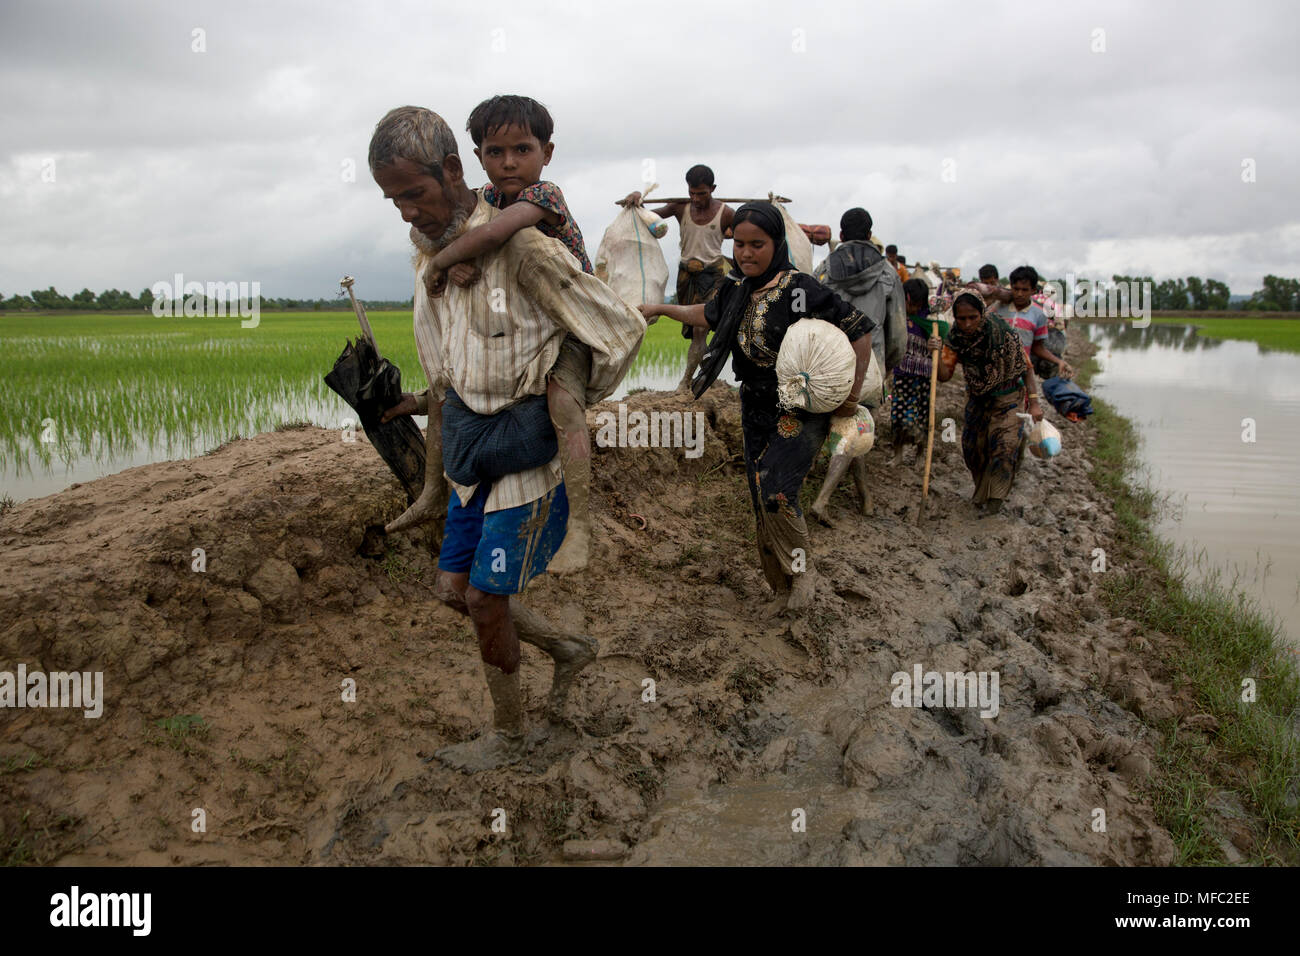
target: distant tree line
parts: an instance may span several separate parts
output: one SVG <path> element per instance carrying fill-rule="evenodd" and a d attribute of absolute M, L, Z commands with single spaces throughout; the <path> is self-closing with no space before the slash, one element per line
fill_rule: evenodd
<path fill-rule="evenodd" d="M 1231 310 L 1293 312 L 1300 311 L 1300 280 L 1267 275 L 1263 280 L 1263 288 L 1254 292 L 1248 299 L 1233 301 L 1229 287 L 1219 280 L 1190 277 L 1157 281 L 1151 276 L 1112 275 L 1111 284 L 1150 283 L 1153 311 L 1224 311 Z M 1091 291 L 1095 298 L 1105 299 L 1105 292 L 1076 280 L 1076 295 L 1086 295 Z M 1052 280 L 1062 289 L 1069 291 L 1064 278 Z"/>
<path fill-rule="evenodd" d="M 0 293 L 0 312 L 47 311 L 91 312 L 98 311 L 152 311 L 155 297 L 151 289 L 144 289 L 137 297 L 126 291 L 112 289 L 97 294 L 86 288 L 69 298 L 52 286 L 46 290 L 34 290 L 28 295 L 15 294 L 7 297 Z M 259 297 L 259 311 L 351 311 L 350 301 L 345 297 L 334 297 L 327 299 L 307 299 Z M 366 308 L 378 310 L 409 308 L 413 307 L 413 298 L 403 300 L 363 300 Z M 199 303 L 204 303 L 204 296 L 195 296 Z"/>
<path fill-rule="evenodd" d="M 1152 291 L 1151 308 L 1155 311 L 1219 311 L 1230 310 L 1294 312 L 1300 311 L 1300 279 L 1265 275 L 1262 287 L 1244 301 L 1232 302 L 1229 287 L 1219 280 L 1198 278 L 1194 276 L 1157 282 L 1150 276 L 1113 275 L 1112 283 L 1150 282 Z M 0 312 L 39 311 L 151 311 L 155 297 L 150 289 L 143 289 L 138 296 L 114 288 L 97 294 L 86 288 L 69 298 L 52 287 L 46 290 L 34 290 L 28 295 L 15 294 L 7 298 L 0 292 Z M 344 297 L 309 299 L 260 297 L 260 311 L 351 311 L 350 302 Z M 414 299 L 402 300 L 364 300 L 366 307 L 375 310 L 412 308 Z M 1063 290 L 1068 288 L 1063 277 L 1055 280 Z"/>
<path fill-rule="evenodd" d="M 1228 286 L 1219 280 L 1194 277 L 1172 279 L 1156 282 L 1153 277 L 1115 275 L 1111 280 L 1117 283 L 1150 283 L 1152 300 L 1150 308 L 1154 311 L 1221 311 L 1231 309 L 1231 294 Z"/>

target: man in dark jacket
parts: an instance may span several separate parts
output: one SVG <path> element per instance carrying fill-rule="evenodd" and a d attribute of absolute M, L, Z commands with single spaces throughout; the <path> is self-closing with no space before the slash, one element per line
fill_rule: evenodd
<path fill-rule="evenodd" d="M 874 335 L 872 345 L 882 378 L 902 360 L 906 349 L 907 325 L 905 299 L 897 273 L 889 262 L 871 242 L 872 218 L 864 208 L 853 208 L 844 213 L 841 219 L 840 243 L 814 272 L 814 276 L 874 322 L 882 334 Z"/>

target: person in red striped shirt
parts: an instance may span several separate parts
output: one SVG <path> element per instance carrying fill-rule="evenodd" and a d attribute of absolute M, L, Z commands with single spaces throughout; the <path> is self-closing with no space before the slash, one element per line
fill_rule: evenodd
<path fill-rule="evenodd" d="M 1013 270 L 1010 275 L 1011 302 L 1002 305 L 995 311 L 1018 335 L 1029 363 L 1035 357 L 1056 366 L 1060 375 L 1068 379 L 1074 372 L 1064 360 L 1050 351 L 1046 345 L 1049 327 L 1048 315 L 1031 299 L 1038 288 L 1039 275 L 1032 266 L 1024 265 Z"/>

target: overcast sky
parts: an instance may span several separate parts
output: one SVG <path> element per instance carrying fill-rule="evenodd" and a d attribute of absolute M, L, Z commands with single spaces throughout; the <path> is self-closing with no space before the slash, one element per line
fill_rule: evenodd
<path fill-rule="evenodd" d="M 641 185 L 645 160 L 653 160 L 661 194 L 683 195 L 685 169 L 699 161 L 715 169 L 720 195 L 785 194 L 798 221 L 833 224 L 852 205 L 870 209 L 878 235 L 908 256 L 973 270 L 990 260 L 1005 272 L 1025 261 L 1051 276 L 1109 277 L 1113 273 L 1219 277 L 1238 295 L 1258 288 L 1264 273 L 1300 276 L 1298 8 L 1294 3 L 888 2 L 478 2 L 21 2 L 2 0 L 0 15 L 0 293 L 125 287 L 135 292 L 179 272 L 196 281 L 260 281 L 263 296 L 329 297 L 344 273 L 354 274 L 362 298 L 406 298 L 412 291 L 407 228 L 370 178 L 364 157 L 374 124 L 393 105 L 416 104 L 438 111 L 454 128 L 474 186 L 485 181 L 464 128 L 471 107 L 495 93 L 522 93 L 546 103 L 555 118 L 555 158 L 544 174 L 563 188 L 593 256 L 618 198 Z M 677 262 L 676 226 L 662 243 L 671 266 Z"/>

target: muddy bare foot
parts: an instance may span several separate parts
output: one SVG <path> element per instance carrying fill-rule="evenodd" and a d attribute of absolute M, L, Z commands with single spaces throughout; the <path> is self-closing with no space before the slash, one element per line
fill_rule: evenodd
<path fill-rule="evenodd" d="M 390 534 L 402 531 L 436 520 L 440 520 L 445 517 L 448 505 L 448 496 L 445 488 L 426 486 L 420 496 L 402 515 L 385 525 L 385 532 Z"/>
<path fill-rule="evenodd" d="M 559 550 L 551 560 L 547 568 L 550 573 L 562 575 L 576 573 L 584 570 L 589 566 L 590 538 L 588 529 L 572 522 Z"/>
<path fill-rule="evenodd" d="M 596 659 L 600 644 L 594 639 L 583 634 L 558 639 L 549 652 L 555 661 L 553 681 L 548 697 L 547 719 L 558 724 L 563 718 L 562 712 L 569 692 L 578 673 Z"/>
<path fill-rule="evenodd" d="M 785 612 L 789 598 L 789 591 L 780 591 L 776 593 L 775 598 L 764 606 L 764 612 L 765 616 L 773 618 L 778 618 Z"/>
<path fill-rule="evenodd" d="M 811 606 L 815 593 L 815 583 L 812 570 L 795 575 L 786 610 L 788 614 L 799 613 Z"/>
<path fill-rule="evenodd" d="M 475 773 L 498 768 L 519 761 L 525 750 L 523 737 L 492 730 L 469 741 L 443 748 L 435 752 L 435 757 L 447 766 L 468 773 Z"/>
<path fill-rule="evenodd" d="M 826 527 L 834 527 L 833 521 L 825 515 L 825 509 L 817 507 L 815 503 L 809 510 L 813 517 L 821 524 Z"/>

